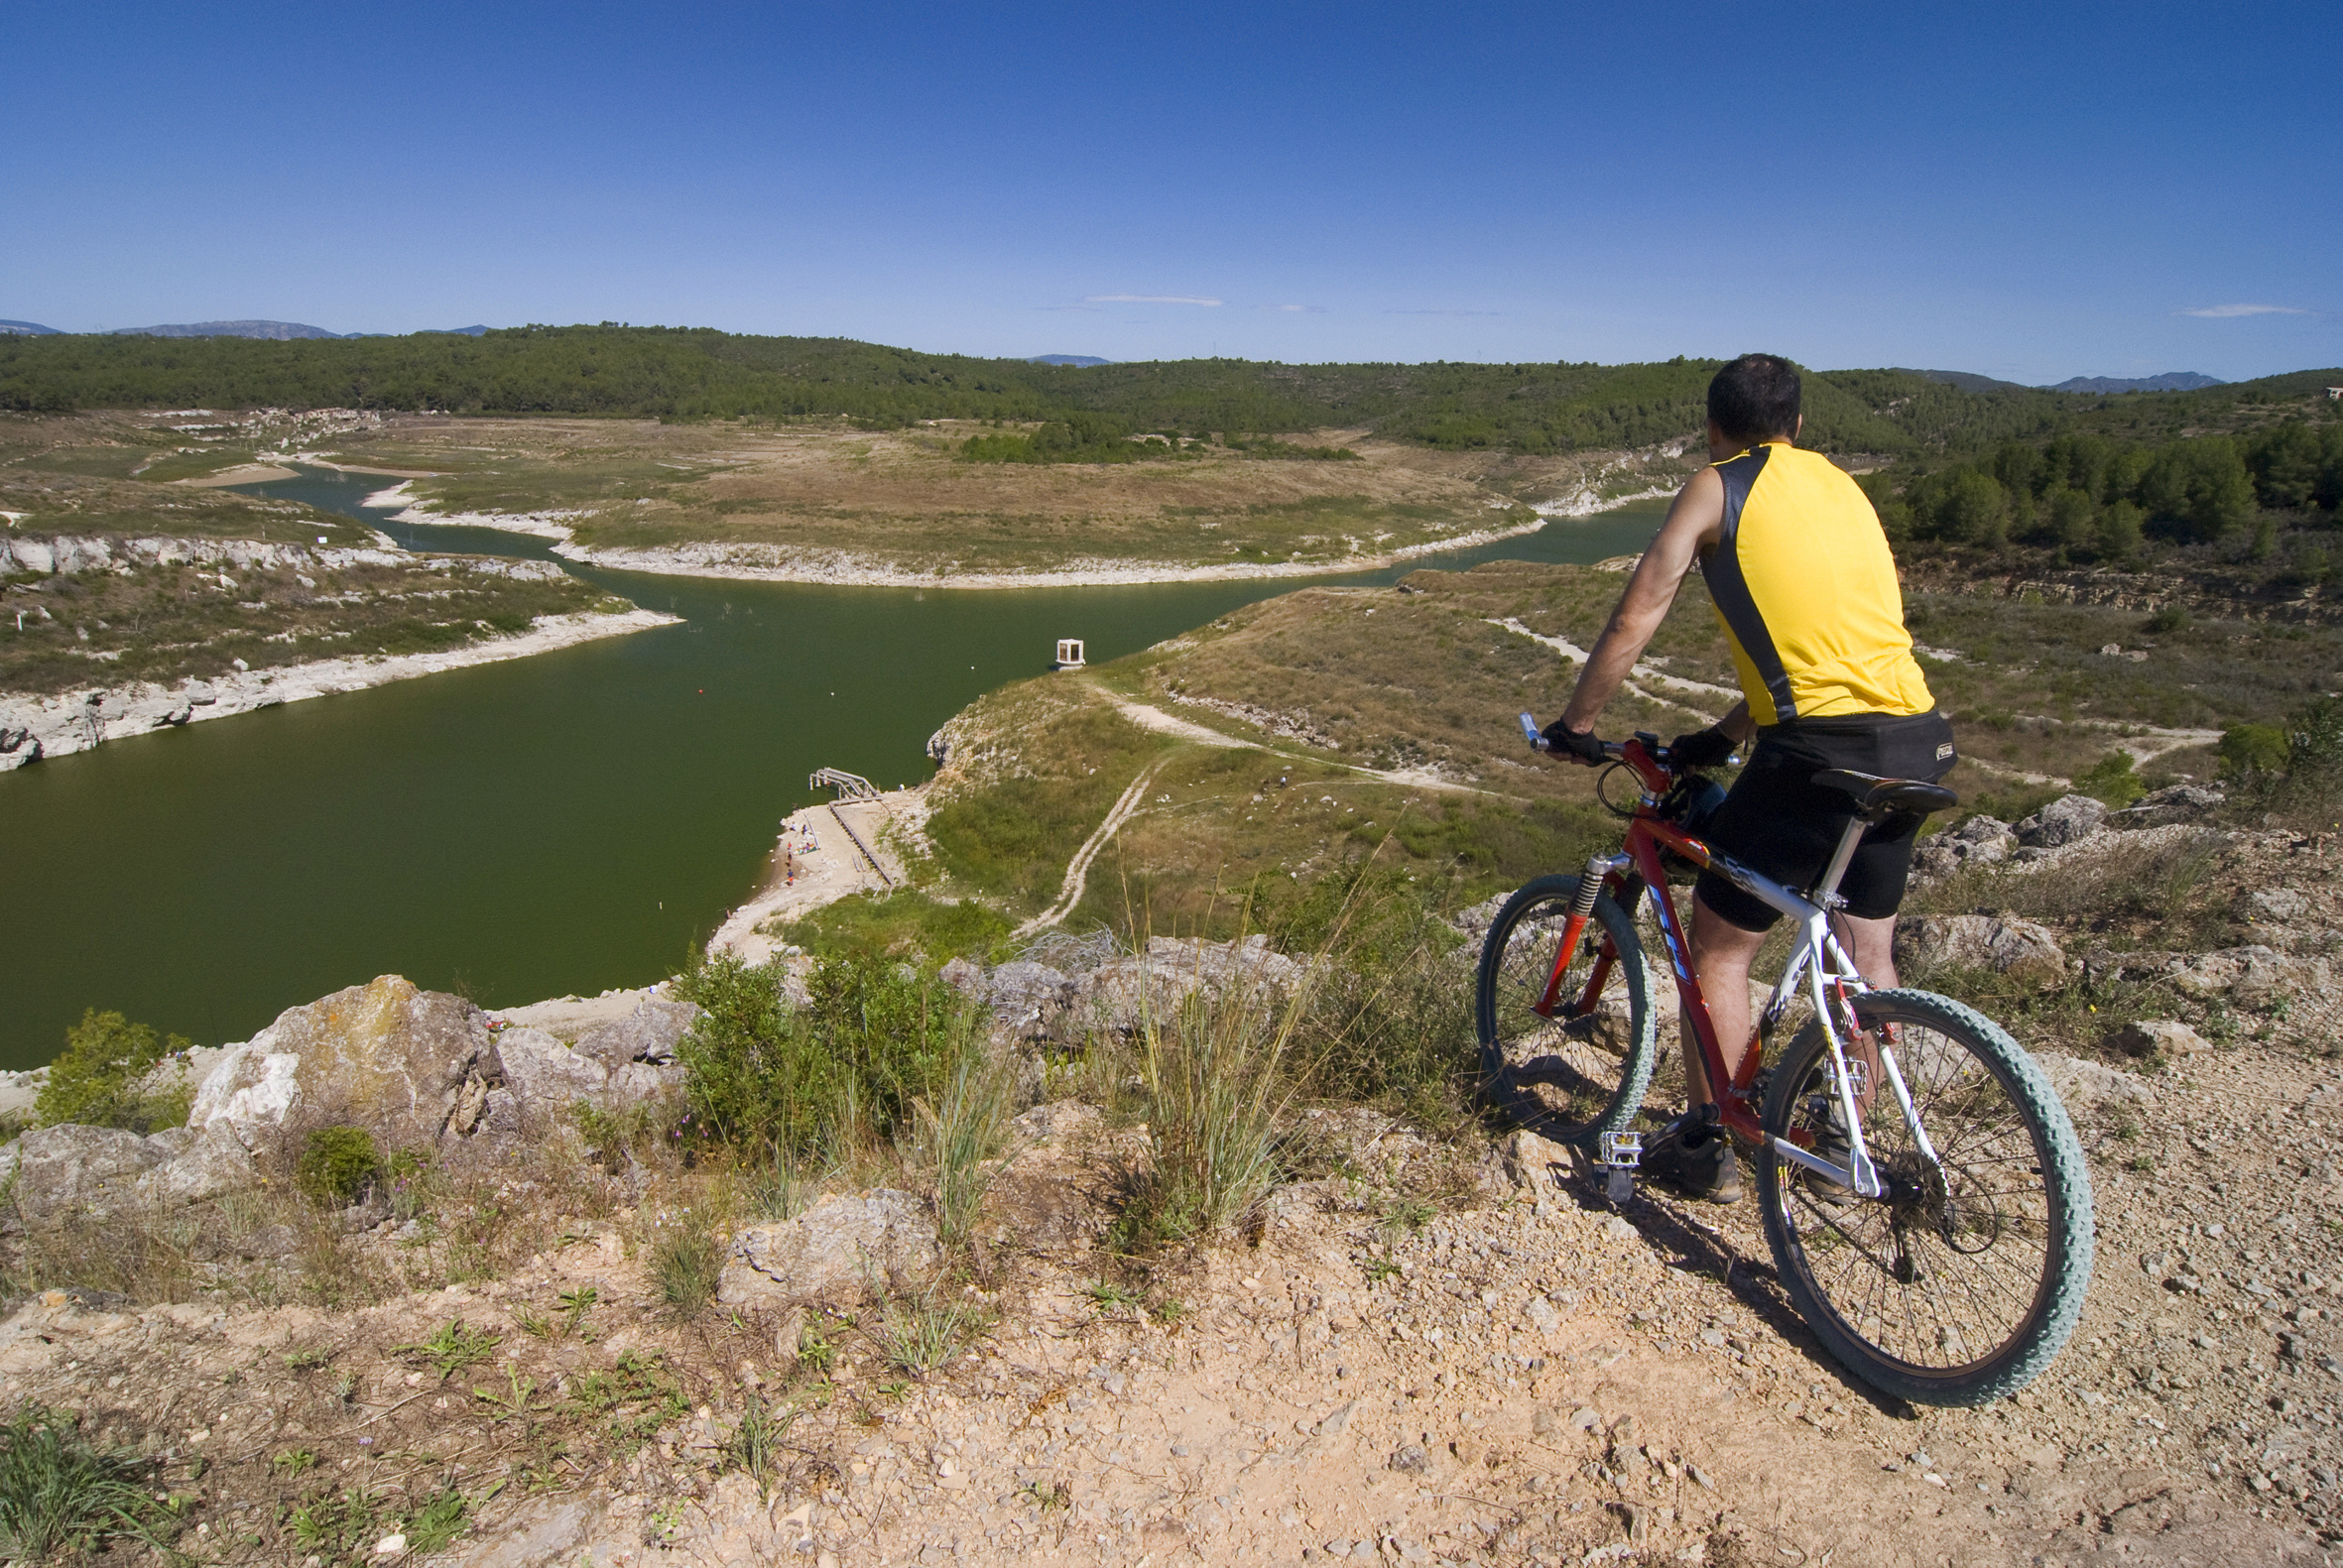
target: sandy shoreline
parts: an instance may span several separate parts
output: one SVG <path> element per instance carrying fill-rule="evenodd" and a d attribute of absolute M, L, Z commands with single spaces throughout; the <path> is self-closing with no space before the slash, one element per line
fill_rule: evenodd
<path fill-rule="evenodd" d="M 175 689 L 144 681 L 121 687 L 82 687 L 72 696 L 46 697 L 0 696 L 0 772 L 34 761 L 88 750 L 104 741 L 450 670 L 526 657 L 680 622 L 678 616 L 636 608 L 620 614 L 583 613 L 540 619 L 529 632 L 450 651 L 417 655 L 354 657 L 186 681 Z"/>

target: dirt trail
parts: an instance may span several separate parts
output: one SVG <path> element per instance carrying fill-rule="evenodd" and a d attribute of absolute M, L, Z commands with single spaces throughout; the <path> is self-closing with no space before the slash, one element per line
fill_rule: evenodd
<path fill-rule="evenodd" d="M 2343 1111 L 2343 1081 L 2293 1059 L 2250 1047 L 2122 1101 L 2157 1131 L 2134 1143 L 2100 1131 L 2101 1264 L 2079 1339 L 2033 1390 L 1986 1411 L 1916 1411 L 1874 1398 L 1813 1347 L 1778 1292 L 1749 1209 L 1689 1208 L 1651 1191 L 1614 1213 L 1567 1165 L 1458 1169 L 1455 1154 L 1363 1112 L 1323 1116 L 1351 1174 L 1283 1189 L 1255 1245 L 1223 1248 L 1126 1294 L 1101 1285 L 1097 1242 L 1119 1140 L 1087 1109 L 1062 1104 L 1005 1174 L 975 1262 L 996 1321 L 978 1345 L 922 1384 L 884 1366 L 869 1335 L 878 1313 L 810 1318 L 838 1359 L 811 1383 L 775 1350 L 796 1325 L 716 1312 L 677 1323 L 612 1229 L 562 1240 L 521 1276 L 349 1313 L 170 1307 L 127 1315 L 37 1300 L 0 1327 L 4 1391 L 174 1434 L 177 1451 L 212 1457 L 200 1518 L 225 1563 L 277 1562 L 263 1499 L 288 1490 L 270 1456 L 313 1450 L 336 1487 L 446 1471 L 473 1490 L 522 1468 L 523 1430 L 465 1387 L 533 1380 L 548 1395 L 649 1350 L 664 1353 L 689 1405 L 600 1480 L 562 1464 L 499 1495 L 440 1562 L 537 1568 L 597 1564 L 1253 1563 L 1324 1562 L 1866 1564 L 2327 1562 L 2312 1532 L 2334 1501 L 2336 1383 L 2322 1312 L 2336 1245 L 2287 1206 L 2310 1200 L 2288 1155 L 2231 1139 L 2272 1121 Z M 793 1378 L 797 1417 L 773 1497 L 721 1460 L 746 1386 Z M 434 1387 L 390 1351 L 456 1316 L 503 1335 L 502 1361 Z M 519 1333 L 522 1315 L 587 1283 L 602 1297 L 576 1340 Z M 2197 1290 L 2166 1287 L 2181 1230 Z M 2123 1168 L 2144 1147 L 2165 1157 L 2151 1178 Z"/>

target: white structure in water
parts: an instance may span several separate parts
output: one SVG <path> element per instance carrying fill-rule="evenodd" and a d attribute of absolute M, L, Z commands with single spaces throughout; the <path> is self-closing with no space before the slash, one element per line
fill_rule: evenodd
<path fill-rule="evenodd" d="M 1058 669 L 1080 668 L 1084 665 L 1084 642 L 1080 639 L 1058 639 L 1055 664 Z"/>

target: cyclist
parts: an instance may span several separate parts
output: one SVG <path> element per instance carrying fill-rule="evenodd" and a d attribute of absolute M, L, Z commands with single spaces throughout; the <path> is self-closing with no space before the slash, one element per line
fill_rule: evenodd
<path fill-rule="evenodd" d="M 1701 569 L 1722 623 L 1745 697 L 1712 727 L 1675 738 L 1669 749 L 1677 766 L 1716 767 L 1754 734 L 1758 743 L 1712 821 L 1706 841 L 1758 872 L 1791 887 L 1807 886 L 1824 871 L 1850 813 L 1849 797 L 1811 784 L 1814 773 L 1829 769 L 1935 782 L 1955 764 L 1954 740 L 1911 654 L 1895 563 L 1878 516 L 1859 485 L 1824 457 L 1793 445 L 1802 424 L 1800 378 L 1790 362 L 1753 353 L 1724 366 L 1706 391 L 1710 462 L 1679 493 L 1589 657 L 1563 715 L 1543 732 L 1551 747 L 1590 767 L 1608 762 L 1592 727 L 1665 616 L 1687 571 Z M 1727 1067 L 1737 1073 L 1751 1041 L 1749 968 L 1778 912 L 1711 870 L 1696 885 L 1689 954 Z M 1859 971 L 1875 986 L 1895 986 L 1892 940 L 1918 821 L 1905 816 L 1870 828 L 1840 886 L 1846 905 L 1840 935 Z M 1688 1110 L 1646 1150 L 1645 1167 L 1690 1194 L 1724 1204 L 1743 1192 L 1731 1140 L 1713 1128 L 1714 1093 L 1686 1021 L 1681 1030 Z"/>

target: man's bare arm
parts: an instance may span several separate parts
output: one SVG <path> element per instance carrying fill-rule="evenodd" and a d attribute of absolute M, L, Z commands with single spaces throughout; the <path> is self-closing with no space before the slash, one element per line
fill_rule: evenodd
<path fill-rule="evenodd" d="M 1713 468 L 1703 468 L 1683 488 L 1638 566 L 1582 671 L 1561 721 L 1571 732 L 1587 732 L 1635 664 L 1662 623 L 1700 550 L 1715 542 L 1722 529 L 1724 484 Z"/>

